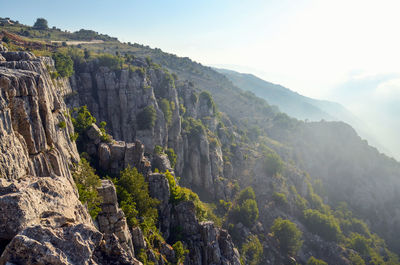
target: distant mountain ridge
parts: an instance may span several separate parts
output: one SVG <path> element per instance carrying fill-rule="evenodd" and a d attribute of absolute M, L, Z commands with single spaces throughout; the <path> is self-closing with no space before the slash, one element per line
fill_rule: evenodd
<path fill-rule="evenodd" d="M 301 120 L 316 121 L 326 120 L 327 121 L 343 121 L 353 126 L 361 137 L 366 139 L 374 146 L 378 147 L 383 152 L 390 155 L 390 152 L 377 140 L 375 136 L 371 135 L 370 131 L 366 125 L 342 105 L 338 103 L 326 100 L 320 100 L 307 97 L 280 85 L 266 81 L 252 74 L 242 73 L 227 69 L 213 68 L 218 72 L 224 75 L 236 86 L 244 90 L 249 91 L 266 100 L 269 104 L 277 106 L 282 111 L 286 113 L 290 116 Z"/>

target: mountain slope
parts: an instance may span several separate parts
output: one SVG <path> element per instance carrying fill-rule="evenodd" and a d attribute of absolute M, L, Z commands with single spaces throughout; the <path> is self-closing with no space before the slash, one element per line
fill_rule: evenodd
<path fill-rule="evenodd" d="M 244 90 L 253 92 L 255 95 L 264 99 L 271 104 L 278 106 L 280 110 L 291 116 L 301 120 L 316 121 L 324 120 L 329 121 L 343 121 L 354 127 L 361 136 L 369 141 L 372 145 L 377 147 L 383 152 L 391 156 L 389 149 L 383 146 L 376 136 L 372 134 L 368 127 L 359 119 L 339 103 L 323 100 L 318 100 L 301 95 L 291 90 L 280 85 L 274 84 L 261 79 L 251 74 L 247 74 L 225 69 L 216 69 L 215 70 L 225 75 L 228 79 L 232 81 L 234 85 Z"/>

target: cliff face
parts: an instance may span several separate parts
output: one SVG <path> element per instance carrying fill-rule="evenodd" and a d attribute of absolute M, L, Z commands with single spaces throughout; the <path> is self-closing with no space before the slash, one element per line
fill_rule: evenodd
<path fill-rule="evenodd" d="M 86 209 L 79 200 L 70 168 L 73 162 L 79 161 L 79 156 L 74 142 L 69 139 L 74 130 L 67 116 L 67 109 L 62 97 L 69 89 L 66 82 L 54 85 L 46 68 L 53 68 L 53 61 L 48 58 L 37 58 L 29 52 L 8 52 L 0 45 L 0 85 L 1 91 L 0 102 L 0 168 L 1 172 L 0 185 L 0 248 L 1 253 L 0 264 L 12 263 L 21 264 L 97 264 L 98 256 L 108 256 L 101 248 L 103 236 L 95 227 Z M 130 260 L 130 264 L 137 264 Z"/>
<path fill-rule="evenodd" d="M 177 157 L 175 171 L 177 175 L 182 177 L 182 184 L 207 193 L 217 198 L 229 199 L 232 191 L 226 188 L 229 181 L 223 180 L 224 174 L 224 164 L 220 142 L 210 142 L 210 134 L 218 134 L 216 110 L 211 98 L 201 95 L 191 84 L 179 82 L 176 86 L 172 75 L 142 59 L 136 59 L 131 64 L 141 70 L 131 71 L 127 69 L 123 70 L 113 71 L 107 67 L 103 67 L 95 60 L 80 66 L 79 70 L 71 79 L 71 85 L 76 96 L 71 96 L 66 100 L 70 107 L 86 105 L 98 121 L 106 121 L 109 132 L 117 140 L 132 142 L 139 140 L 144 144 L 146 154 L 152 154 L 155 146 L 174 148 Z M 139 115 L 150 106 L 154 107 L 155 117 L 153 126 L 143 128 Z M 208 128 L 199 128 L 193 133 L 183 128 L 182 122 L 188 117 L 201 120 Z"/>
<path fill-rule="evenodd" d="M 52 80 L 48 72 L 55 68 L 50 58 L 37 58 L 32 54 L 24 52 L 8 52 L 0 45 L 0 85 L 1 91 L 0 104 L 0 171 L 0 264 L 141 264 L 135 257 L 135 250 L 143 249 L 150 260 L 157 264 L 177 261 L 173 248 L 164 242 L 160 253 L 164 258 L 156 258 L 158 254 L 149 249 L 140 228 L 128 226 L 125 216 L 118 204 L 115 186 L 109 181 L 104 179 L 98 191 L 102 199 L 101 210 L 94 224 L 85 206 L 79 201 L 71 170 L 72 164 L 80 161 L 75 142 L 71 140 L 74 131 L 63 99 L 73 92 L 67 80 Z M 185 243 L 192 254 L 186 260 L 186 264 L 225 264 L 240 265 L 239 255 L 228 233 L 214 226 L 212 222 L 202 223 L 197 220 L 194 203 L 190 202 L 175 205 L 170 203 L 170 190 L 166 175 L 151 172 L 151 163 L 145 155 L 146 146 L 139 142 L 112 141 L 107 143 L 101 141 L 101 130 L 94 124 L 85 134 L 84 150 L 97 160 L 101 169 L 114 175 L 128 166 L 135 166 L 146 178 L 152 196 L 160 200 L 160 228 L 165 238 L 169 237 L 174 226 L 188 227 L 182 231 Z M 160 84 L 154 84 L 155 90 L 149 89 L 143 94 L 132 103 L 132 89 L 118 97 L 127 104 L 116 113 L 115 107 L 120 105 L 120 101 L 97 104 L 92 100 L 93 108 L 98 108 L 97 116 L 109 119 L 116 136 L 132 140 L 138 136 L 153 149 L 156 144 L 164 146 L 171 145 L 178 149 L 182 145 L 180 117 L 175 107 L 171 124 L 167 125 L 162 112 L 155 97 L 155 93 L 177 100 L 177 92 L 173 87 L 166 95 Z M 154 105 L 157 112 L 157 120 L 153 128 L 140 131 L 127 127 L 146 104 Z M 109 83 L 99 93 L 115 96 L 110 79 L 114 74 L 103 68 L 97 78 L 98 82 Z M 135 87 L 139 77 L 134 75 L 117 86 Z M 160 154 L 158 163 L 161 168 L 170 168 L 169 162 Z M 153 81 L 162 73 L 150 73 Z M 126 73 L 122 73 L 118 80 L 127 79 Z M 144 78 L 140 82 L 148 82 Z"/>

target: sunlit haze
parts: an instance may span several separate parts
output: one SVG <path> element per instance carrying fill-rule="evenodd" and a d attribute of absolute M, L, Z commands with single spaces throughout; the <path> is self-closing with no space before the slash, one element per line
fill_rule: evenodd
<path fill-rule="evenodd" d="M 0 16 L 9 17 L 22 23 L 32 25 L 37 17 L 45 17 L 50 25 L 73 31 L 83 28 L 90 29 L 116 37 L 125 42 L 134 42 L 160 48 L 164 51 L 187 57 L 206 65 L 221 67 L 254 74 L 268 81 L 282 85 L 307 96 L 339 102 L 363 120 L 386 146 L 389 146 L 393 154 L 400 154 L 400 145 L 396 133 L 400 126 L 396 115 L 399 111 L 400 85 L 400 37 L 398 33 L 400 1 L 379 1 L 245 1 L 232 0 L 212 1 L 88 1 L 11 1 L 0 0 Z"/>

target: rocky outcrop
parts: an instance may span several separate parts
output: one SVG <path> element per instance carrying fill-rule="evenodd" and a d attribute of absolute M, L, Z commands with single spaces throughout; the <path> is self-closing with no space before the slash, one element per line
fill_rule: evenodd
<path fill-rule="evenodd" d="M 194 204 L 190 201 L 182 202 L 174 206 L 172 218 L 172 224 L 175 230 L 180 232 L 182 237 L 189 250 L 189 257 L 187 264 L 193 265 L 210 264 L 219 264 L 240 265 L 240 256 L 238 251 L 235 247 L 230 236 L 227 231 L 216 227 L 213 222 L 199 222 L 196 217 Z"/>
<path fill-rule="evenodd" d="M 0 264 L 139 264 L 135 259 L 124 259 L 111 254 L 121 253 L 125 246 L 121 246 L 119 238 L 109 238 L 98 231 L 94 225 L 85 207 L 80 203 L 70 168 L 72 163 L 79 161 L 79 156 L 75 144 L 71 139 L 73 128 L 68 116 L 63 97 L 70 89 L 66 80 L 53 83 L 47 69 L 54 69 L 53 61 L 48 58 L 36 58 L 32 53 L 18 52 L 8 52 L 0 46 L 0 53 L 2 57 L 0 61 L 0 171 L 0 253 Z M 107 262 L 114 259 L 114 263 Z"/>
<path fill-rule="evenodd" d="M 98 121 L 106 121 L 111 135 L 119 141 L 132 142 L 139 140 L 144 144 L 146 154 L 151 155 L 155 146 L 172 147 L 177 155 L 177 162 L 174 170 L 177 175 L 182 177 L 182 184 L 217 198 L 228 200 L 231 192 L 225 189 L 221 182 L 217 183 L 219 178 L 224 176 L 224 164 L 221 146 L 216 137 L 210 141 L 208 132 L 204 130 L 195 135 L 189 131 L 185 131 L 181 124 L 183 116 L 202 121 L 211 134 L 217 134 L 218 121 L 216 107 L 208 93 L 199 93 L 189 82 L 175 85 L 172 75 L 144 60 L 138 58 L 131 62 L 136 71 L 123 70 L 114 71 L 102 66 L 95 60 L 83 65 L 71 79 L 72 88 L 78 96 L 68 98 L 68 105 L 73 106 L 79 106 L 86 105 Z M 121 168 L 116 163 L 112 164 L 110 147 L 103 143 L 98 146 L 88 146 L 88 152 L 94 153 L 96 149 L 100 148 L 99 157 L 103 169 L 110 167 L 116 172 Z M 153 108 L 155 115 L 154 126 L 143 128 L 143 121 L 138 119 L 147 106 Z M 153 167 L 161 171 L 172 170 L 164 161 L 166 157 L 155 154 L 152 158 Z"/>
<path fill-rule="evenodd" d="M 102 180 L 101 182 L 102 186 L 98 188 L 98 192 L 102 200 L 102 206 L 101 204 L 102 211 L 98 214 L 97 218 L 99 226 L 99 231 L 105 234 L 106 237 L 111 237 L 114 235 L 118 238 L 118 242 L 126 253 L 122 253 L 127 256 L 128 260 L 134 258 L 134 249 L 132 239 L 127 223 L 125 216 L 123 212 L 118 206 L 117 196 L 115 188 L 113 184 L 110 180 Z"/>
<path fill-rule="evenodd" d="M 110 70 L 108 67 L 101 67 L 97 61 L 91 62 L 83 66 L 81 70 L 74 75 L 71 79 L 72 88 L 80 95 L 70 100 L 69 104 L 78 106 L 87 105 L 92 114 L 100 121 L 106 121 L 113 137 L 118 140 L 123 140 L 127 142 L 133 142 L 138 138 L 145 146 L 147 152 L 151 153 L 155 145 L 166 146 L 172 146 L 176 148 L 180 140 L 180 120 L 177 106 L 179 106 L 176 91 L 173 86 L 172 80 L 160 69 L 153 69 L 144 61 L 138 59 L 134 62 L 140 70 L 132 72 L 127 69 L 119 72 Z M 154 122 L 154 126 L 143 128 L 139 126 L 137 121 L 138 115 L 146 106 L 152 106 L 156 114 L 156 118 Z M 177 107 L 172 109 L 172 117 L 170 123 L 168 124 L 159 105 L 162 99 L 168 100 L 168 104 L 171 104 Z"/>
<path fill-rule="evenodd" d="M 144 155 L 144 146 L 140 141 L 136 141 L 133 143 L 127 143 L 123 141 L 116 141 L 112 139 L 105 141 L 101 139 L 102 133 L 96 124 L 92 124 L 86 132 L 86 136 L 81 140 L 83 148 L 88 154 L 96 159 L 99 168 L 116 176 L 122 170 L 128 167 L 135 167 L 145 175 L 148 175 L 151 169 L 151 165 L 147 158 Z"/>

